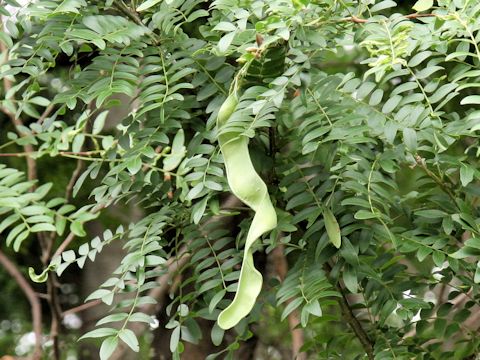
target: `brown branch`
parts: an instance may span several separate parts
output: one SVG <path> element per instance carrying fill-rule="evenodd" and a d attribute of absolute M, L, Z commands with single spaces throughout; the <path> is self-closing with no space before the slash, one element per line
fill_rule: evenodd
<path fill-rule="evenodd" d="M 68 184 L 66 188 L 65 194 L 65 198 L 68 202 L 69 201 L 72 195 L 73 190 L 74 186 L 82 172 L 84 164 L 84 161 L 78 158 L 76 167 L 72 174 L 72 175 Z"/>
<path fill-rule="evenodd" d="M 69 245 L 75 238 L 75 234 L 72 232 L 70 232 L 64 240 L 56 250 L 52 258 L 54 258 L 61 255 L 62 253 Z"/>
<path fill-rule="evenodd" d="M 421 14 L 417 13 L 412 13 L 404 16 L 409 19 L 413 19 L 427 17 L 434 17 L 438 15 L 431 13 L 425 13 Z"/>
<path fill-rule="evenodd" d="M 54 258 L 61 255 L 62 253 L 70 244 L 75 238 L 75 234 L 71 231 L 56 250 L 52 258 Z M 90 212 L 93 214 L 103 209 L 107 205 L 101 204 L 99 204 L 99 205 L 93 208 Z"/>
<path fill-rule="evenodd" d="M 367 356 L 370 360 L 374 360 L 374 355 L 373 350 L 374 342 L 370 339 L 368 335 L 363 328 L 361 324 L 355 315 L 349 303 L 344 290 L 340 284 L 336 283 L 335 285 L 336 289 L 340 294 L 341 296 L 338 300 L 342 314 L 345 320 L 346 320 L 360 342 Z M 329 263 L 325 263 L 324 266 L 325 270 L 329 273 L 331 272 L 332 268 Z"/>
<path fill-rule="evenodd" d="M 42 332 L 42 314 L 40 301 L 36 293 L 12 261 L 0 250 L 0 262 L 5 269 L 16 282 L 22 290 L 30 303 L 31 308 L 33 329 L 35 336 L 35 343 L 33 356 L 33 360 L 40 360 L 42 356 L 42 348 L 41 344 Z"/>
<path fill-rule="evenodd" d="M 304 343 L 304 333 L 302 329 L 297 327 L 300 322 L 299 317 L 298 311 L 294 309 L 288 316 L 288 321 L 291 334 L 292 342 L 292 359 L 301 360 L 306 360 L 306 353 L 300 351 L 300 350 Z M 281 281 L 285 280 L 288 270 L 288 264 L 284 252 L 284 245 L 278 245 L 271 253 L 273 263 L 275 270 Z M 291 302 L 288 300 L 287 304 Z"/>
<path fill-rule="evenodd" d="M 114 1 L 114 6 L 121 12 L 137 24 L 141 26 L 145 26 L 135 10 L 130 9 L 127 5 L 124 4 L 122 0 L 118 0 Z"/>
<path fill-rule="evenodd" d="M 5 108 L 2 108 L 2 111 L 8 116 L 15 127 L 17 132 L 20 136 L 24 136 L 26 134 L 19 130 L 19 127 L 24 125 L 22 120 L 13 113 Z M 28 180 L 37 180 L 37 172 L 36 161 L 32 158 L 27 156 L 27 172 Z M 6 94 L 12 87 L 12 84 L 10 80 L 5 76 L 3 79 L 4 90 Z M 4 43 L 0 41 L 0 52 L 6 54 L 6 59 L 8 59 L 8 50 Z M 34 152 L 33 146 L 30 144 L 26 144 L 23 146 L 25 153 L 30 153 Z M 3 27 L 3 25 L 0 17 L 0 26 Z"/>
<path fill-rule="evenodd" d="M 414 19 L 426 17 L 435 17 L 436 15 L 437 14 L 427 13 L 422 14 L 416 13 L 411 13 L 413 14 L 404 15 L 405 18 L 410 19 Z M 341 19 L 344 21 L 349 21 L 355 23 L 364 23 L 368 22 L 368 19 L 365 19 L 354 16 L 352 16 L 347 18 Z"/>
<path fill-rule="evenodd" d="M 82 312 L 91 308 L 99 305 L 103 303 L 102 302 L 101 300 L 94 300 L 89 302 L 75 307 L 64 311 L 61 315 L 62 318 L 69 314 L 74 314 L 80 312 Z"/>
<path fill-rule="evenodd" d="M 54 104 L 52 103 L 50 103 L 45 109 L 41 116 L 40 117 L 37 121 L 37 123 L 41 125 L 50 114 L 54 108 Z"/>
<path fill-rule="evenodd" d="M 362 345 L 369 359 L 374 360 L 373 346 L 372 342 L 363 328 L 359 321 L 354 314 L 352 310 L 344 292 L 340 285 L 337 284 L 337 291 L 339 291 L 341 295 L 339 302 L 340 307 L 343 315 L 346 320 L 347 321 Z"/>

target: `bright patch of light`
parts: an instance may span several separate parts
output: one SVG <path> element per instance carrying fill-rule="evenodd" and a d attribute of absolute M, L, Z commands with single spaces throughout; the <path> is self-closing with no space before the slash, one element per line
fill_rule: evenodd
<path fill-rule="evenodd" d="M 159 320 L 154 316 L 153 315 L 149 324 L 151 330 L 156 329 L 159 327 Z"/>
<path fill-rule="evenodd" d="M 63 320 L 63 324 L 64 324 L 66 328 L 71 329 L 79 329 L 82 325 L 82 321 L 79 316 L 78 316 L 75 314 L 66 314 Z"/>
<path fill-rule="evenodd" d="M 26 355 L 31 352 L 34 347 L 36 341 L 36 337 L 33 331 L 28 333 L 24 334 L 20 339 L 15 349 L 16 354 L 20 356 L 22 356 Z"/>

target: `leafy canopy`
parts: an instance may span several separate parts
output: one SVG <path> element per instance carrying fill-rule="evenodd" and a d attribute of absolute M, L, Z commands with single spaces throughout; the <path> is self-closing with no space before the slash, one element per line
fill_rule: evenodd
<path fill-rule="evenodd" d="M 78 246 L 51 254 L 40 277 L 31 269 L 32 279 L 44 282 L 52 270 L 59 276 L 72 264 L 82 267 L 113 241 L 123 240 L 128 253 L 109 279 L 86 300 L 100 299 L 114 309 L 82 338 L 102 338 L 100 356 L 106 360 L 122 341 L 136 352 L 140 347 L 131 323 L 152 321 L 142 307 L 154 301 L 149 292 L 174 261 L 186 261 L 176 272 L 183 274 L 179 289 L 167 309 L 171 334 L 170 349 L 178 359 L 186 342 L 197 343 L 203 336 L 198 319 L 216 321 L 221 310 L 227 307 L 237 286 L 246 233 L 253 217 L 249 208 L 224 206 L 230 189 L 217 139 L 228 134 L 249 139 L 249 150 L 256 170 L 266 183 L 278 217 L 277 227 L 253 246 L 258 255 L 283 246 L 291 267 L 281 284 L 260 265 L 267 281 L 253 311 L 234 328 L 234 342 L 222 343 L 224 332 L 216 324 L 211 331 L 212 342 L 223 347 L 208 359 L 232 355 L 240 343 L 252 336 L 249 323 L 279 322 L 298 310 L 302 327 L 309 329 L 303 350 L 322 358 L 363 357 L 382 359 L 463 359 L 477 353 L 479 344 L 473 317 L 479 306 L 480 256 L 478 143 L 480 95 L 480 3 L 472 0 L 419 0 L 412 9 L 396 1 L 220 0 L 149 0 L 141 2 L 66 0 L 39 0 L 23 7 L 12 0 L 3 1 L 0 12 L 7 17 L 0 40 L 7 48 L 0 76 L 14 83 L 1 99 L 2 110 L 26 121 L 2 136 L 1 148 L 42 161 L 49 157 L 63 157 L 88 164 L 74 182 L 73 196 L 90 191 L 80 204 L 52 192 L 51 185 L 26 181 L 19 162 L 0 166 L 0 231 L 17 252 L 39 232 L 53 234 L 62 242 L 70 233 L 80 238 Z M 146 210 L 140 221 L 119 225 L 90 240 L 83 227 L 111 206 L 132 203 Z M 223 128 L 216 128 L 218 109 L 240 80 L 239 104 Z M 129 99 L 127 115 L 112 119 L 122 103 L 117 96 Z M 49 105 L 54 109 L 45 119 L 41 115 Z M 20 152 L 28 144 L 35 152 Z M 279 308 L 273 319 L 267 314 Z"/>

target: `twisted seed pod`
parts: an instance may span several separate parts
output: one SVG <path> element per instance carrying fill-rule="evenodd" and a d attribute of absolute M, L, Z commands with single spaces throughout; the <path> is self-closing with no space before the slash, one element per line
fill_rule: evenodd
<path fill-rule="evenodd" d="M 261 235 L 275 228 L 277 221 L 276 213 L 269 197 L 266 185 L 253 167 L 248 148 L 248 138 L 232 133 L 225 133 L 218 136 L 221 151 L 223 155 L 226 169 L 228 183 L 234 195 L 256 212 L 248 232 L 237 291 L 232 303 L 219 314 L 218 323 L 221 329 L 229 329 L 236 325 L 239 321 L 250 313 L 261 290 L 263 278 L 260 272 L 254 267 L 252 245 Z M 232 94 L 225 101 L 221 107 L 217 119 L 217 125 L 219 129 L 228 122 L 238 103 L 236 95 Z"/>

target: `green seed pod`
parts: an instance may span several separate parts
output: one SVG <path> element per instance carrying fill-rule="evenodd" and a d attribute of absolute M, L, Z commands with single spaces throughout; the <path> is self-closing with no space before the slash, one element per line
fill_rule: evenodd
<path fill-rule="evenodd" d="M 221 106 L 218 112 L 217 119 L 217 126 L 221 126 L 225 124 L 235 110 L 238 104 L 238 100 L 237 96 L 233 93 L 226 98 L 226 99 Z"/>
<path fill-rule="evenodd" d="M 238 135 L 219 135 L 218 139 L 224 159 L 228 183 L 232 192 L 243 202 L 254 210 L 255 214 L 249 230 L 247 236 L 237 292 L 231 304 L 221 312 L 218 318 L 219 327 L 226 330 L 236 325 L 239 321 L 250 313 L 261 290 L 263 281 L 261 273 L 254 267 L 252 245 L 260 236 L 276 227 L 277 223 L 277 216 L 269 196 L 266 185 L 253 167 L 248 148 L 248 138 Z M 225 101 L 219 111 L 217 122 L 219 128 L 226 124 L 238 104 L 238 99 L 233 93 Z"/>

